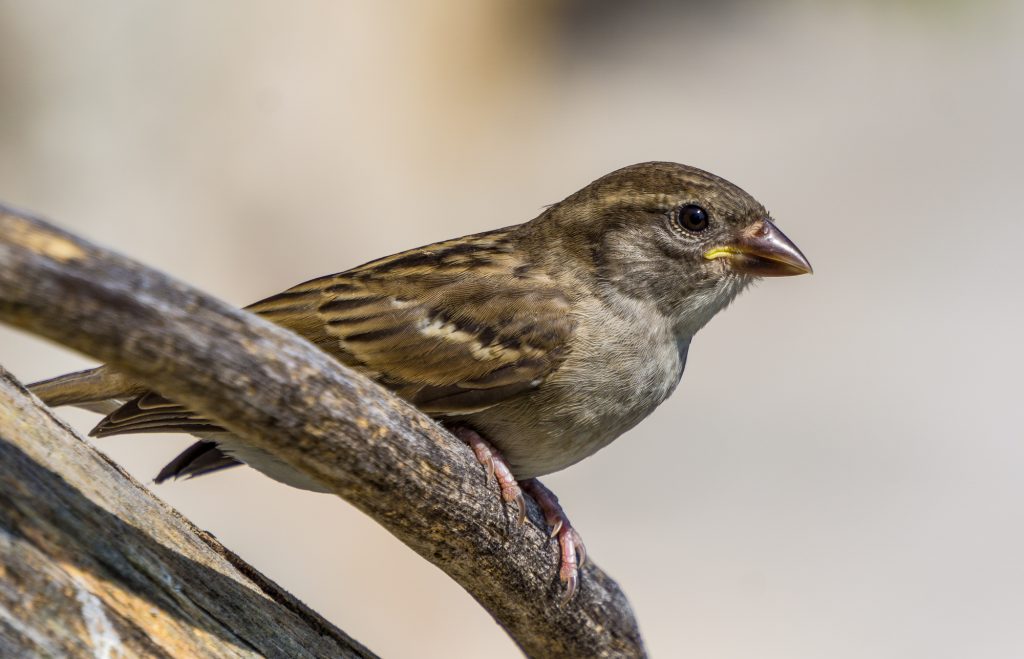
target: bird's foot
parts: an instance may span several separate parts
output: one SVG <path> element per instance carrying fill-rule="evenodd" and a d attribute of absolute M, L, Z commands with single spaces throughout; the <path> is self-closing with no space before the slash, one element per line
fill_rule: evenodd
<path fill-rule="evenodd" d="M 486 471 L 488 484 L 493 479 L 497 479 L 502 495 L 502 499 L 506 502 L 514 502 L 518 507 L 517 525 L 521 526 L 526 520 L 526 507 L 521 488 L 511 471 L 507 463 L 496 448 L 475 431 L 464 427 L 454 429 L 454 434 L 472 449 L 477 459 L 484 467 Z"/>
<path fill-rule="evenodd" d="M 472 449 L 477 459 L 486 469 L 488 483 L 493 479 L 497 479 L 504 502 L 515 502 L 518 508 L 518 525 L 526 520 L 526 508 L 523 494 L 524 490 L 534 498 L 544 515 L 550 537 L 558 539 L 560 551 L 559 580 L 567 586 L 559 605 L 564 606 L 574 597 L 579 585 L 579 570 L 586 561 L 586 551 L 580 535 L 572 526 L 556 495 L 536 479 L 532 478 L 519 482 L 514 477 L 508 464 L 497 449 L 474 430 L 464 427 L 453 428 L 453 433 Z"/>
<path fill-rule="evenodd" d="M 567 586 L 559 605 L 564 606 L 573 598 L 578 587 L 580 568 L 586 563 L 586 549 L 578 532 L 573 528 L 556 495 L 534 477 L 520 482 L 521 486 L 539 505 L 550 528 L 550 537 L 558 539 L 560 550 L 560 580 Z"/>

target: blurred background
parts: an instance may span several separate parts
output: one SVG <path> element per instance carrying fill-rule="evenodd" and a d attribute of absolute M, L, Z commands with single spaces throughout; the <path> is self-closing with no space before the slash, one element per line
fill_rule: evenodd
<path fill-rule="evenodd" d="M 1021 275 L 1024 85 L 1024 4 L 1010 0 L 771 2 L 360 2 L 246 3 L 0 0 L 0 199 L 51 217 L 64 226 L 242 306 L 309 278 L 432 241 L 518 223 L 611 169 L 658 158 L 694 164 L 731 179 L 761 199 L 816 266 L 814 277 L 767 281 L 743 297 L 696 338 L 682 386 L 650 419 L 597 455 L 544 481 L 558 493 L 596 561 L 622 584 L 635 608 L 652 655 L 721 658 L 1018 658 L 1024 656 L 1024 439 Z M 341 500 L 287 489 L 245 468 L 155 488 L 157 494 L 369 647 L 386 657 L 516 657 L 518 651 L 489 617 L 453 582 Z M 26 382 L 92 364 L 85 358 L 0 326 L 0 362 Z M 139 435 L 102 440 L 97 445 L 145 482 L 191 439 Z M 66 410 L 76 427 L 87 431 L 98 417 Z"/>

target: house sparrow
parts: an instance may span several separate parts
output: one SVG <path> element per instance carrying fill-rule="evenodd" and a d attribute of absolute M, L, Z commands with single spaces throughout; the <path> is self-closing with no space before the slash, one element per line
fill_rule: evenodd
<path fill-rule="evenodd" d="M 680 380 L 692 336 L 757 277 L 810 274 L 811 264 L 775 225 L 762 205 L 731 182 L 690 166 L 651 161 L 623 168 L 599 179 L 524 224 L 432 244 L 373 261 L 342 273 L 314 279 L 247 307 L 251 311 L 304 336 L 343 363 L 367 375 L 443 423 L 468 445 L 499 485 L 503 499 L 517 504 L 520 522 L 526 517 L 522 490 L 535 497 L 560 545 L 565 602 L 574 594 L 584 547 L 553 494 L 535 479 L 585 459 L 642 420 L 672 393 Z M 156 479 L 196 476 L 245 462 L 279 481 L 308 490 L 324 491 L 323 486 L 155 392 L 141 392 L 126 385 L 91 386 L 101 379 L 96 370 L 33 385 L 43 399 L 55 404 L 93 404 L 103 399 L 129 399 L 92 430 L 97 437 L 134 432 L 186 432 L 203 438 L 165 466 Z"/>

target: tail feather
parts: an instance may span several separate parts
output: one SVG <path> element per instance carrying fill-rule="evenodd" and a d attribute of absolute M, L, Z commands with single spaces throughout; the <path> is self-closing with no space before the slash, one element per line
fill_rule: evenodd
<path fill-rule="evenodd" d="M 52 378 L 29 385 L 29 389 L 49 406 L 71 405 L 107 415 L 90 434 L 94 436 L 104 436 L 135 432 L 190 432 L 204 437 L 211 433 L 225 433 L 222 429 L 158 394 L 150 392 L 127 377 L 104 366 Z M 220 450 L 215 442 L 205 439 L 192 445 L 163 468 L 155 479 L 156 484 L 171 478 L 193 477 L 219 471 L 242 463 Z"/>
<path fill-rule="evenodd" d="M 29 389 L 51 407 L 73 405 L 93 409 L 107 401 L 129 398 L 144 392 L 146 389 L 125 376 L 105 366 L 95 368 L 64 375 L 31 384 Z"/>
<path fill-rule="evenodd" d="M 225 432 L 219 426 L 154 392 L 147 392 L 128 401 L 110 413 L 90 432 L 90 436 L 103 437 L 121 434 L 141 432 L 186 432 L 192 434 L 204 432 Z"/>
<path fill-rule="evenodd" d="M 193 477 L 221 470 L 241 463 L 222 452 L 214 442 L 205 440 L 193 444 L 164 467 L 156 477 L 154 481 L 158 484 L 172 478 Z"/>

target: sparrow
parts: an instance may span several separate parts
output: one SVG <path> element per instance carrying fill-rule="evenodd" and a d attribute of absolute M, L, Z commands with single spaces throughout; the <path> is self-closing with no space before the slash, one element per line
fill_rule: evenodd
<path fill-rule="evenodd" d="M 536 500 L 560 548 L 563 603 L 574 597 L 586 551 L 555 496 L 536 479 L 567 467 L 595 453 L 648 416 L 680 383 L 692 337 L 757 278 L 811 273 L 810 263 L 753 197 L 734 184 L 698 168 L 667 162 L 648 162 L 625 167 L 600 178 L 525 223 L 419 247 L 303 283 L 247 307 L 251 311 L 308 339 L 344 364 L 375 380 L 441 423 L 468 444 L 506 501 L 517 506 L 520 524 L 526 517 L 524 491 Z M 244 463 L 281 482 L 311 491 L 326 491 L 324 486 L 169 399 L 116 378 L 103 367 L 34 384 L 32 389 L 51 404 L 93 404 L 110 399 L 121 403 L 90 434 L 100 437 L 135 432 L 185 432 L 201 438 L 161 470 L 155 481 L 200 475 Z"/>

